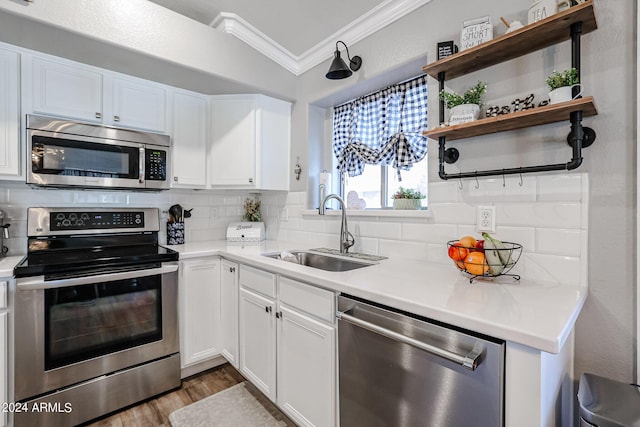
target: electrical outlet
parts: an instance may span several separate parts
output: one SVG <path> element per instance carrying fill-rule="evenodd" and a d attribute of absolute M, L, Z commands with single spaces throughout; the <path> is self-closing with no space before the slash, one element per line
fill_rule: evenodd
<path fill-rule="evenodd" d="M 496 227 L 496 210 L 495 206 L 477 206 L 477 231 L 482 232 L 495 233 Z"/>

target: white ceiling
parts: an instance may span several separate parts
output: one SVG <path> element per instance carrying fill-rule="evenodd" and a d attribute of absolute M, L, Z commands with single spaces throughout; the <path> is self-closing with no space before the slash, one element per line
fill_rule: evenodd
<path fill-rule="evenodd" d="M 383 0 L 275 0 L 268 1 L 253 0 L 148 0 L 207 25 L 208 25 L 222 12 L 232 13 L 237 15 L 286 49 L 294 55 L 298 56 L 349 24 L 383 2 Z"/>
<path fill-rule="evenodd" d="M 154 3 L 190 18 L 201 23 L 234 35 L 297 75 L 332 57 L 335 47 L 336 41 L 341 40 L 350 46 L 430 1 L 426 0 L 273 0 L 266 1 L 256 0 L 148 0 Z M 353 56 L 358 54 L 350 51 Z"/>

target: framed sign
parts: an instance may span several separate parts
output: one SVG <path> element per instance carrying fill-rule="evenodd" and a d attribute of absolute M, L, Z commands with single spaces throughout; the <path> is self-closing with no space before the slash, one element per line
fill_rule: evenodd
<path fill-rule="evenodd" d="M 489 16 L 482 17 L 469 20 L 463 22 L 462 30 L 460 40 L 460 51 L 462 51 L 493 39 L 493 27 Z"/>
<path fill-rule="evenodd" d="M 445 58 L 454 54 L 458 52 L 458 46 L 452 41 L 448 41 L 444 42 L 437 42 L 437 60 Z"/>

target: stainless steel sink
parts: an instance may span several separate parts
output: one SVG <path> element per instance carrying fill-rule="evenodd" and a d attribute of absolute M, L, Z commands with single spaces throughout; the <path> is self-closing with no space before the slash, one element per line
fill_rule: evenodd
<path fill-rule="evenodd" d="M 305 251 L 285 251 L 283 252 L 266 253 L 261 255 L 268 257 L 324 270 L 329 271 L 342 272 L 374 265 L 373 263 L 358 261 L 339 256 L 335 256 Z"/>

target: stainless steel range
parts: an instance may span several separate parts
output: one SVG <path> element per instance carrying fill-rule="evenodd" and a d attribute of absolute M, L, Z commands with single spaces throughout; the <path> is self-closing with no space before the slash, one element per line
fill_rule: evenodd
<path fill-rule="evenodd" d="M 16 268 L 14 357 L 15 363 L 15 400 L 22 403 L 25 410 L 15 413 L 14 426 L 71 426 L 87 421 L 149 397 L 180 386 L 180 368 L 177 323 L 177 252 L 158 246 L 159 214 L 157 209 L 131 208 L 123 209 L 29 208 L 28 213 L 28 254 Z"/>

